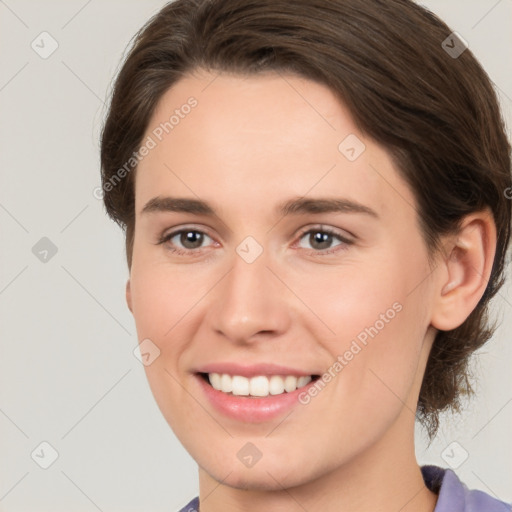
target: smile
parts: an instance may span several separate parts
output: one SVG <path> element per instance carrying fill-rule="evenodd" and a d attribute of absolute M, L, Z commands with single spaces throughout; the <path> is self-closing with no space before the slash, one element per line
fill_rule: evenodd
<path fill-rule="evenodd" d="M 299 399 L 299 395 L 306 392 L 310 386 L 314 386 L 320 375 L 259 375 L 245 376 L 227 373 L 207 372 L 195 372 L 195 379 L 204 396 L 217 412 L 239 422 L 259 423 L 277 419 L 289 414 L 290 409 L 298 406 L 303 407 Z"/>
<path fill-rule="evenodd" d="M 284 393 L 290 393 L 305 386 L 318 376 L 301 376 L 285 375 L 287 376 L 275 375 L 268 376 L 260 375 L 249 378 L 241 375 L 231 375 L 224 373 L 209 373 L 207 374 L 202 374 L 203 378 L 206 377 L 211 386 L 216 390 L 234 396 L 266 397 L 270 395 L 280 395 Z"/>

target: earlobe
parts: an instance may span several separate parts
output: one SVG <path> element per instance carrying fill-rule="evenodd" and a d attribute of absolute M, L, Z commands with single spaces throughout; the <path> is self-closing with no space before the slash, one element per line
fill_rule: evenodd
<path fill-rule="evenodd" d="M 128 279 L 126 285 L 126 301 L 129 309 L 132 313 L 133 315 L 132 305 L 131 292 L 130 279 Z"/>
<path fill-rule="evenodd" d="M 436 297 L 431 322 L 432 326 L 440 330 L 448 331 L 459 327 L 474 309 L 483 295 L 490 277 L 496 249 L 496 229 L 492 214 L 488 209 L 471 215 L 465 218 L 457 235 L 451 237 L 446 247 L 447 253 L 441 262 L 442 270 L 439 274 L 443 276 L 441 280 L 437 285 Z"/>

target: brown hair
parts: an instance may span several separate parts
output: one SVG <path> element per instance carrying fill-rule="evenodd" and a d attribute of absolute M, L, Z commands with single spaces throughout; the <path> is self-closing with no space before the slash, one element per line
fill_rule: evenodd
<path fill-rule="evenodd" d="M 430 254 L 438 250 L 440 235 L 455 232 L 464 216 L 489 206 L 492 211 L 498 235 L 495 259 L 487 288 L 477 306 L 461 326 L 451 331 L 439 331 L 430 354 L 420 393 L 417 414 L 432 440 L 438 430 L 439 412 L 448 408 L 459 410 L 461 395 L 474 393 L 469 381 L 469 361 L 471 354 L 490 338 L 495 328 L 488 321 L 488 303 L 502 285 L 506 253 L 510 236 L 511 206 L 504 193 L 511 187 L 511 152 L 497 98 L 489 78 L 468 48 L 457 56 L 446 51 L 461 42 L 452 36 L 447 47 L 441 44 L 452 34 L 450 28 L 431 12 L 409 0 L 177 0 L 168 4 L 140 30 L 116 79 L 101 142 L 101 159 L 104 202 L 107 212 L 126 232 L 127 261 L 130 268 L 135 224 L 134 193 L 135 163 L 130 159 L 141 143 L 154 109 L 166 90 L 187 74 L 198 69 L 247 75 L 270 71 L 291 73 L 326 84 L 348 108 L 361 131 L 386 147 L 400 172 L 415 195 L 421 228 Z M 126 173 L 126 162 L 132 163 Z"/>

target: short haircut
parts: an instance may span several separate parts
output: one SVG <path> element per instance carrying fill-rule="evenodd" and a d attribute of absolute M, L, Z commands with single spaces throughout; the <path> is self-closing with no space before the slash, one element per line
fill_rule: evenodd
<path fill-rule="evenodd" d="M 411 188 L 417 203 L 417 216 L 430 258 L 438 250 L 441 235 L 456 232 L 464 216 L 490 207 L 497 230 L 497 247 L 491 275 L 485 293 L 474 310 L 459 328 L 437 333 L 428 361 L 419 397 L 417 416 L 433 439 L 439 427 L 439 412 L 448 408 L 460 410 L 460 397 L 474 393 L 470 383 L 470 356 L 491 337 L 496 327 L 488 319 L 489 301 L 503 284 L 506 254 L 510 236 L 511 205 L 506 196 L 511 190 L 511 150 L 493 84 L 472 53 L 449 27 L 430 11 L 409 0 L 177 0 L 166 5 L 139 31 L 116 78 L 101 141 L 101 165 L 105 206 L 108 213 L 126 232 L 126 255 L 130 269 L 135 225 L 134 192 L 136 165 L 125 166 L 141 143 L 151 117 L 164 93 L 180 79 L 199 69 L 249 76 L 269 72 L 292 74 L 318 82 L 330 88 L 348 109 L 358 129 L 388 150 L 399 173 Z M 123 179 L 116 180 L 124 167 Z"/>

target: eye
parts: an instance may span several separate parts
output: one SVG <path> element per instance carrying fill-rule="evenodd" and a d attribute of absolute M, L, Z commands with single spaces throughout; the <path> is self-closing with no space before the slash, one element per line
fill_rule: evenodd
<path fill-rule="evenodd" d="M 321 226 L 303 232 L 299 237 L 298 247 L 308 249 L 301 243 L 304 239 L 312 248 L 312 253 L 316 255 L 325 255 L 345 249 L 354 242 L 335 230 Z M 206 240 L 214 241 L 210 236 L 203 231 L 193 228 L 184 228 L 162 235 L 156 245 L 166 244 L 168 250 L 173 253 L 180 255 L 191 255 L 199 253 L 205 246 L 203 245 Z M 336 245 L 332 245 L 336 239 L 340 242 Z"/>
<path fill-rule="evenodd" d="M 300 243 L 304 238 L 313 249 L 313 253 L 320 254 L 328 254 L 346 249 L 347 246 L 353 244 L 353 241 L 344 236 L 340 233 L 334 230 L 320 226 L 319 228 L 314 228 L 302 233 L 299 241 L 299 247 L 306 248 Z M 337 239 L 340 243 L 334 246 L 333 250 L 329 250 L 332 246 L 334 239 Z"/>
<path fill-rule="evenodd" d="M 182 255 L 189 254 L 192 252 L 199 252 L 198 249 L 201 249 L 206 237 L 211 240 L 212 240 L 210 236 L 200 230 L 192 228 L 185 228 L 165 234 L 161 237 L 157 243 L 157 245 L 162 244 L 168 244 L 168 251 Z M 180 248 L 178 244 L 182 246 Z"/>

